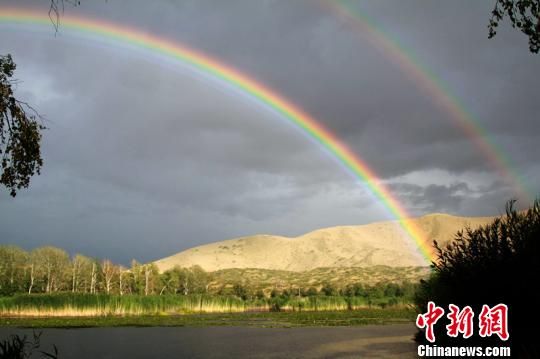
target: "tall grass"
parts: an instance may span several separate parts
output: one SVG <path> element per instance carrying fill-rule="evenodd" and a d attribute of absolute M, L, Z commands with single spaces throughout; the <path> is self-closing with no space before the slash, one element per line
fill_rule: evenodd
<path fill-rule="evenodd" d="M 0 316 L 70 316 L 151 315 L 174 314 L 204 312 L 208 313 L 215 312 L 243 312 L 246 304 L 240 299 L 233 297 L 222 297 L 200 295 L 180 296 L 167 295 L 159 296 L 131 296 L 80 294 L 63 293 L 54 295 L 18 295 L 11 297 L 0 298 Z"/>
<path fill-rule="evenodd" d="M 405 304 L 383 298 L 373 302 L 363 297 L 324 296 L 300 297 L 280 297 L 264 299 L 243 300 L 234 296 L 184 295 L 154 295 L 150 296 L 128 295 L 122 296 L 116 295 L 94 294 L 60 293 L 55 295 L 39 294 L 28 295 L 24 294 L 0 298 L 0 316 L 9 317 L 77 317 L 161 315 L 199 313 L 227 313 L 261 311 L 338 311 L 390 306 L 402 306 Z"/>
<path fill-rule="evenodd" d="M 371 308 L 402 307 L 408 306 L 410 303 L 405 300 L 398 300 L 395 298 L 384 298 L 370 299 L 363 297 L 326 296 L 313 296 L 309 297 L 293 297 L 283 303 L 282 310 L 303 311 L 329 311 L 352 310 Z"/>

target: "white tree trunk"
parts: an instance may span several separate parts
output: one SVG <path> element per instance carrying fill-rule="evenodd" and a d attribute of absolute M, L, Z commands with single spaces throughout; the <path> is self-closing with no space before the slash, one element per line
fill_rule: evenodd
<path fill-rule="evenodd" d="M 119 292 L 121 297 L 123 294 L 123 284 L 122 282 L 123 272 L 121 268 L 119 271 Z"/>
<path fill-rule="evenodd" d="M 76 263 L 73 263 L 72 278 L 72 293 L 76 292 L 75 291 L 76 285 Z"/>
<path fill-rule="evenodd" d="M 149 291 L 149 281 L 150 273 L 149 266 L 147 265 L 143 268 L 145 268 L 145 295 L 148 295 Z"/>
<path fill-rule="evenodd" d="M 47 277 L 46 292 L 49 293 L 50 293 L 51 289 L 51 265 L 49 262 L 47 265 Z"/>
<path fill-rule="evenodd" d="M 28 292 L 28 294 L 32 294 L 31 293 L 34 283 L 34 265 L 32 262 L 31 266 L 30 275 L 30 282 Z"/>
<path fill-rule="evenodd" d="M 96 271 L 95 264 L 95 263 L 92 263 L 91 281 L 90 289 L 90 293 L 95 293 L 96 280 L 96 276 L 95 269 Z"/>

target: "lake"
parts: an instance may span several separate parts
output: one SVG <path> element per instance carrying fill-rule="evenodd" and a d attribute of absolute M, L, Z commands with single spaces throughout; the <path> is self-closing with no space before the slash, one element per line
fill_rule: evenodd
<path fill-rule="evenodd" d="M 171 358 L 356 358 L 360 357 L 377 358 L 415 358 L 416 346 L 412 340 L 415 329 L 414 323 L 407 324 L 375 325 L 348 327 L 259 328 L 241 327 L 139 327 L 63 329 L 43 329 L 41 350 L 50 351 L 52 343 L 57 344 L 60 359 L 65 358 L 134 358 L 166 357 Z M 32 336 L 32 329 L 7 328 L 0 328 L 0 338 L 5 338 L 11 334 L 25 334 Z"/>

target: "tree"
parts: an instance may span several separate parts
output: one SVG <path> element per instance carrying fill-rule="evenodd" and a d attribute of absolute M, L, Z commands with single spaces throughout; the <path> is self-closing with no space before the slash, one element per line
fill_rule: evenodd
<path fill-rule="evenodd" d="M 152 268 L 147 264 L 143 266 L 144 270 L 144 276 L 145 280 L 144 293 L 145 295 L 149 295 L 151 290 L 150 288 L 151 282 Z"/>
<path fill-rule="evenodd" d="M 14 293 L 24 287 L 23 283 L 24 279 L 25 264 L 26 264 L 28 257 L 28 253 L 16 246 L 8 245 L 0 245 L 0 293 L 5 295 Z"/>
<path fill-rule="evenodd" d="M 136 294 L 141 294 L 144 283 L 141 279 L 142 277 L 142 268 L 141 264 L 134 259 L 131 261 L 130 278 L 130 292 Z"/>
<path fill-rule="evenodd" d="M 489 31 L 489 38 L 494 37 L 497 33 L 496 29 L 503 18 L 508 16 L 511 22 L 513 28 L 517 28 L 526 35 L 528 36 L 529 44 L 529 48 L 532 53 L 538 53 L 540 49 L 540 4 L 539 0 L 496 0 L 495 6 L 492 12 L 488 27 Z"/>
<path fill-rule="evenodd" d="M 233 286 L 233 291 L 234 295 L 243 300 L 246 300 L 248 296 L 248 293 L 246 288 L 240 283 L 235 283 Z"/>
<path fill-rule="evenodd" d="M 17 82 L 12 78 L 17 67 L 10 54 L 0 56 L 0 157 L 0 184 L 8 189 L 12 197 L 16 196 L 18 190 L 29 187 L 30 178 L 36 174 L 40 174 L 43 161 L 41 154 L 41 147 L 42 131 L 46 128 L 37 120 L 41 117 L 31 106 L 15 97 L 13 89 Z M 81 5 L 79 0 L 50 0 L 48 15 L 56 32 L 60 23 L 60 17 L 63 13 L 65 3 L 74 6 Z"/>
<path fill-rule="evenodd" d="M 317 288 L 316 288 L 312 286 L 307 289 L 306 294 L 308 296 L 314 296 L 318 295 L 318 291 Z"/>
<path fill-rule="evenodd" d="M 192 280 L 191 284 L 193 293 L 207 293 L 210 284 L 212 280 L 212 276 L 207 272 L 199 265 L 196 265 L 189 268 L 191 275 L 191 280 Z"/>
<path fill-rule="evenodd" d="M 540 320 L 540 313 L 535 309 L 540 300 L 539 291 L 534 287 L 540 268 L 540 202 L 536 201 L 528 211 L 518 212 L 514 209 L 514 202 L 509 202 L 506 209 L 506 216 L 495 219 L 492 223 L 475 230 L 468 229 L 458 232 L 455 240 L 444 248 L 440 248 L 436 242 L 434 244 L 438 254 L 436 262 L 432 265 L 433 273 L 429 280 L 422 282 L 415 300 L 418 311 L 425 314 L 428 301 L 433 301 L 438 306 L 445 308 L 451 303 L 460 307 L 471 306 L 475 314 L 481 314 L 483 303 L 491 307 L 500 303 L 508 305 L 508 317 L 510 336 L 509 342 L 502 343 L 495 338 L 481 338 L 476 333 L 469 339 L 451 338 L 446 335 L 444 323 L 439 323 L 434 327 L 438 345 L 456 345 L 479 346 L 512 345 L 512 354 L 518 357 L 540 357 L 540 349 L 535 331 L 529 329 Z M 423 341 L 423 335 L 417 335 L 417 341 Z"/>
<path fill-rule="evenodd" d="M 32 176 L 39 173 L 43 163 L 41 155 L 41 132 L 45 127 L 36 120 L 40 116 L 27 104 L 16 99 L 14 95 L 13 87 L 16 82 L 12 79 L 16 66 L 10 54 L 0 57 L 0 150 L 1 160 L 0 184 L 8 188 L 12 197 L 16 196 L 17 190 L 28 187 Z"/>
<path fill-rule="evenodd" d="M 92 273 L 91 274 L 92 266 L 92 259 L 80 254 L 76 254 L 73 258 L 71 263 L 72 279 L 71 288 L 72 292 L 77 292 L 81 290 L 81 289 L 85 292 L 89 291 Z"/>
<path fill-rule="evenodd" d="M 25 267 L 25 273 L 26 271 L 28 276 L 27 281 L 26 291 L 31 294 L 35 287 L 43 283 L 43 277 L 40 272 L 41 269 L 40 264 L 40 260 L 41 250 L 35 249 L 29 253 Z"/>
<path fill-rule="evenodd" d="M 357 283 L 355 284 L 354 285 L 354 295 L 357 296 L 365 296 L 366 294 L 366 292 L 363 285 L 361 283 Z"/>
<path fill-rule="evenodd" d="M 92 260 L 91 266 L 90 279 L 90 293 L 94 294 L 95 292 L 96 294 L 97 278 L 98 268 L 98 264 L 96 260 Z"/>
<path fill-rule="evenodd" d="M 49 246 L 36 248 L 32 254 L 36 262 L 36 272 L 43 278 L 44 286 L 44 291 L 48 293 L 60 290 L 69 267 L 69 256 L 64 250 Z"/>
<path fill-rule="evenodd" d="M 159 271 L 157 267 L 154 263 L 150 263 L 142 265 L 142 270 L 144 277 L 144 294 L 147 295 L 154 293 L 156 285 L 159 285 Z"/>
<path fill-rule="evenodd" d="M 171 269 L 164 272 L 160 277 L 160 281 L 161 289 L 159 294 L 161 295 L 166 291 L 173 294 L 177 294 L 180 289 L 180 275 L 181 269 L 179 266 L 175 266 L 175 267 Z"/>
<path fill-rule="evenodd" d="M 329 296 L 333 296 L 337 294 L 337 292 L 334 286 L 333 286 L 329 283 L 325 283 L 320 291 L 325 294 L 323 295 Z"/>
<path fill-rule="evenodd" d="M 117 271 L 117 270 L 116 266 L 109 260 L 107 259 L 102 261 L 101 268 L 102 273 L 105 286 L 105 290 L 107 294 L 110 294 L 110 292 L 112 288 L 112 282 L 113 278 Z"/>
<path fill-rule="evenodd" d="M 387 297 L 394 297 L 401 293 L 400 290 L 400 286 L 395 283 L 387 283 L 384 290 L 384 296 Z"/>
<path fill-rule="evenodd" d="M 259 300 L 265 299 L 266 297 L 264 291 L 262 289 L 258 289 L 255 294 L 255 298 Z"/>
<path fill-rule="evenodd" d="M 126 283 L 126 279 L 125 281 L 127 269 L 124 266 L 120 265 L 117 267 L 118 277 L 118 289 L 120 296 L 123 296 L 125 291 Z"/>

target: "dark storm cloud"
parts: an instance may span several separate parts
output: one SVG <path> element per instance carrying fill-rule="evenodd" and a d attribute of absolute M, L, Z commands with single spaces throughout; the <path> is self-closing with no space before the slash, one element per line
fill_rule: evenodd
<path fill-rule="evenodd" d="M 120 16 L 146 30 L 175 38 L 218 57 L 270 85 L 305 108 L 343 138 L 385 177 L 399 175 L 415 169 L 443 168 L 453 171 L 488 169 L 479 153 L 447 114 L 433 103 L 433 98 L 417 88 L 417 84 L 365 40 L 365 36 L 346 24 L 325 8 L 314 3 L 252 2 L 228 2 L 227 6 L 217 9 L 215 2 L 192 2 L 166 3 L 161 7 L 142 2 L 129 6 L 123 2 L 116 2 L 109 7 L 99 3 L 86 4 L 72 11 L 88 12 L 116 20 Z M 489 14 L 490 4 L 454 4 L 385 3 L 361 3 L 356 7 L 375 19 L 377 23 L 413 53 L 455 92 L 493 137 L 499 135 L 496 141 L 503 142 L 506 136 L 529 134 L 539 108 L 533 96 L 524 96 L 523 88 L 538 89 L 531 74 L 536 65 L 536 59 L 518 47 L 526 41 L 516 31 L 504 30 L 493 40 L 487 40 L 484 20 Z M 433 149 L 428 158 L 417 154 L 419 145 Z M 163 13 L 157 24 L 152 13 Z M 389 143 L 387 150 L 373 144 Z M 403 14 L 404 21 L 396 21 L 396 14 Z M 521 142 L 526 145 L 535 139 L 525 138 Z M 461 152 L 460 156 L 454 156 L 450 148 Z M 441 142 L 446 142 L 446 148 L 440 149 Z M 384 68 L 384 71 L 372 71 L 376 68 Z M 510 155 L 517 161 L 522 157 Z M 458 16 L 462 23 L 455 23 Z"/>
<path fill-rule="evenodd" d="M 399 193 L 400 197 L 404 199 L 415 207 L 421 207 L 424 211 L 429 212 L 439 211 L 447 213 L 459 213 L 462 204 L 466 199 L 471 197 L 474 193 L 465 182 L 461 182 L 448 185 L 443 185 L 431 184 L 425 187 L 408 183 L 396 183 L 390 186 L 395 193 Z"/>
<path fill-rule="evenodd" d="M 204 81 L 183 68 L 163 63 L 142 53 L 100 45 L 68 36 L 62 28 L 56 37 L 51 26 L 51 33 L 0 32 L 1 52 L 12 52 L 18 65 L 19 93 L 50 119 L 44 140 L 45 168 L 42 176 L 35 178 L 30 189 L 11 201 L 3 192 L 0 202 L 2 241 L 16 242 L 28 247 L 48 243 L 122 261 L 135 257 L 147 261 L 200 243 L 259 232 L 294 235 L 320 227 L 343 224 L 358 224 L 389 217 L 364 187 L 358 186 L 321 148 L 271 112 L 218 84 Z M 176 40 L 218 58 L 276 90 L 315 117 L 360 155 L 388 184 L 413 215 L 442 211 L 466 215 L 494 215 L 515 193 L 434 98 L 368 41 L 365 35 L 317 2 L 259 1 L 189 1 L 131 1 L 97 2 L 83 1 L 80 7 L 66 9 L 67 14 L 94 16 Z M 502 29 L 495 39 L 487 40 L 486 24 L 491 6 L 490 2 L 360 2 L 356 6 L 416 57 L 416 61 L 439 77 L 485 129 L 485 135 L 505 153 L 514 171 L 524 175 L 535 192 L 540 169 L 535 155 L 538 141 L 538 82 L 533 75 L 538 69 L 538 58 L 528 54 L 525 37 L 510 29 Z"/>
<path fill-rule="evenodd" d="M 196 46 L 243 70 L 275 88 L 299 104 L 334 131 L 376 168 L 381 177 L 391 177 L 416 169 L 444 168 L 450 171 L 493 170 L 451 117 L 435 103 L 432 95 L 419 89 L 418 84 L 366 40 L 366 35 L 349 26 L 324 7 L 314 3 L 271 2 L 233 2 L 224 9 L 216 12 L 214 2 L 178 5 L 181 21 L 174 15 L 160 23 L 169 35 Z M 524 168 L 523 156 L 507 147 L 508 137 L 527 147 L 535 142 L 529 135 L 540 107 L 531 94 L 539 88 L 533 76 L 538 61 L 526 51 L 526 40 L 521 34 L 504 27 L 494 40 L 487 40 L 486 25 L 491 7 L 490 2 L 470 4 L 466 2 L 436 4 L 425 4 L 421 2 L 363 2 L 356 6 L 412 53 L 416 55 L 419 65 L 431 70 L 455 94 L 476 120 L 517 165 Z M 201 18 L 197 26 L 190 18 Z M 425 155 L 417 154 L 419 145 Z M 381 149 L 381 142 L 389 146 Z"/>

